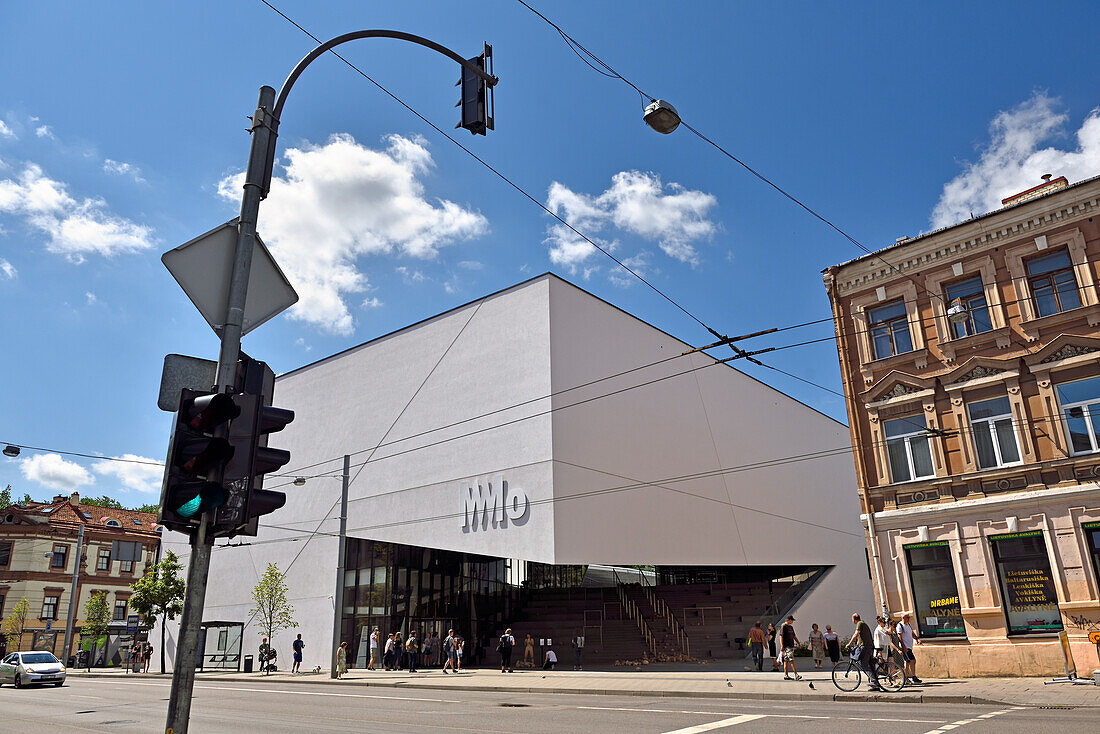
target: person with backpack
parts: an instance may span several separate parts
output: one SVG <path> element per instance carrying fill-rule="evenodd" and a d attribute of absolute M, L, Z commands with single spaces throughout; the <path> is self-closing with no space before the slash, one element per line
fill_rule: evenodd
<path fill-rule="evenodd" d="M 497 649 L 501 657 L 501 673 L 513 672 L 512 655 L 515 642 L 511 628 L 508 628 L 500 638 Z"/>
<path fill-rule="evenodd" d="M 578 671 L 582 669 L 582 658 L 585 641 L 583 631 L 572 638 L 571 643 L 574 655 L 574 664 L 573 669 Z"/>
<path fill-rule="evenodd" d="M 456 642 L 453 629 L 448 629 L 448 635 L 443 642 L 443 649 L 444 661 L 442 671 L 444 674 L 448 674 L 448 666 L 452 670 L 457 673 L 457 651 Z"/>
<path fill-rule="evenodd" d="M 390 633 L 387 638 L 384 649 L 383 662 L 384 670 L 389 671 L 393 670 L 395 668 L 396 660 L 396 656 L 394 648 L 395 642 L 395 637 L 393 633 Z"/>
<path fill-rule="evenodd" d="M 405 650 L 407 654 L 408 662 L 408 672 L 413 673 L 417 672 L 416 668 L 419 660 L 420 645 L 415 631 L 410 631 L 405 644 Z"/>

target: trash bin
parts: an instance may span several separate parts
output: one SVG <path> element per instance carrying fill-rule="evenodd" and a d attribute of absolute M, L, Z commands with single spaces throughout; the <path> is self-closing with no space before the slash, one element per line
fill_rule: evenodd
<path fill-rule="evenodd" d="M 253 672 L 253 655 L 245 655 L 243 661 L 243 673 L 249 673 Z"/>

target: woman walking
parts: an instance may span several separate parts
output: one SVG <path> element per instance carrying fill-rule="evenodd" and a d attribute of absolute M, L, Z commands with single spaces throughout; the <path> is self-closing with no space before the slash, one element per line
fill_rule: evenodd
<path fill-rule="evenodd" d="M 818 625 L 814 622 L 809 638 L 814 663 L 816 668 L 821 668 L 825 657 L 825 638 Z"/>
<path fill-rule="evenodd" d="M 389 671 L 393 670 L 395 666 L 395 658 L 394 645 L 395 643 L 394 634 L 390 633 L 387 638 L 385 645 L 383 657 L 383 664 L 384 670 Z"/>
<path fill-rule="evenodd" d="M 777 657 L 776 642 L 777 631 L 774 624 L 770 622 L 766 633 L 766 637 L 770 656 L 772 660 L 772 672 L 779 670 Z"/>
<path fill-rule="evenodd" d="M 339 680 L 347 671 L 347 642 L 341 642 L 336 653 L 336 676 Z"/>
<path fill-rule="evenodd" d="M 824 635 L 829 657 L 834 665 L 840 660 L 840 648 L 838 635 L 832 629 L 831 625 L 827 625 Z"/>

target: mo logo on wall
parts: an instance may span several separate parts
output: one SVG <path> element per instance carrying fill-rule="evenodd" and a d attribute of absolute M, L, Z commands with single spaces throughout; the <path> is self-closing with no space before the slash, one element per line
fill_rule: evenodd
<path fill-rule="evenodd" d="M 525 525 L 530 516 L 530 504 L 528 496 L 523 489 L 512 487 L 506 479 L 498 482 L 479 482 L 466 486 L 462 492 L 464 506 L 462 531 L 467 533 L 472 531 L 507 528 L 509 524 L 517 526 Z"/>

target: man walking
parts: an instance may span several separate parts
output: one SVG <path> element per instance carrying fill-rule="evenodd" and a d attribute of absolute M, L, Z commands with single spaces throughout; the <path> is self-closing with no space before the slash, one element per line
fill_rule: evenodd
<path fill-rule="evenodd" d="M 443 643 L 443 651 L 445 659 L 442 670 L 444 674 L 448 674 L 448 667 L 457 673 L 457 647 L 453 629 L 449 629 L 448 634 Z"/>
<path fill-rule="evenodd" d="M 370 656 L 367 668 L 369 670 L 374 670 L 377 661 L 380 638 L 380 632 L 379 627 L 375 626 L 370 636 Z"/>
<path fill-rule="evenodd" d="M 780 656 L 783 660 L 784 680 L 802 680 L 802 676 L 798 674 L 794 660 L 794 651 L 800 644 L 794 629 L 794 615 L 788 615 L 780 631 Z M 789 675 L 793 672 L 794 676 Z"/>
<path fill-rule="evenodd" d="M 417 672 L 416 668 L 418 663 L 420 647 L 418 639 L 415 630 L 410 630 L 405 645 L 405 649 L 407 653 L 408 661 L 408 672 L 413 673 Z"/>
<path fill-rule="evenodd" d="M 292 674 L 300 673 L 300 667 L 303 657 L 303 652 L 305 644 L 302 639 L 302 635 L 298 634 L 296 640 L 292 643 L 293 655 Z"/>
<path fill-rule="evenodd" d="M 909 680 L 918 684 L 923 682 L 916 676 L 916 658 L 913 650 L 914 644 L 921 644 L 919 637 L 911 624 L 911 613 L 905 612 L 896 627 L 896 632 L 901 641 L 903 654 L 905 661 L 905 673 Z"/>
<path fill-rule="evenodd" d="M 571 644 L 574 654 L 574 664 L 573 669 L 578 671 L 582 670 L 582 657 L 585 640 L 583 634 L 579 634 L 572 638 Z"/>
<path fill-rule="evenodd" d="M 870 691 L 883 691 L 879 684 L 875 666 L 872 662 L 874 648 L 873 635 L 868 625 L 862 621 L 859 613 L 853 613 L 852 621 L 855 626 L 855 631 L 845 649 L 849 649 L 858 644 L 860 649 L 859 658 L 860 666 L 868 676 Z"/>
<path fill-rule="evenodd" d="M 758 620 L 750 630 L 749 637 L 751 654 L 756 671 L 762 671 L 765 636 L 761 622 Z"/>
<path fill-rule="evenodd" d="M 508 628 L 500 638 L 498 645 L 498 650 L 501 657 L 501 672 L 514 672 L 512 665 L 512 655 L 515 643 L 511 628 Z"/>

